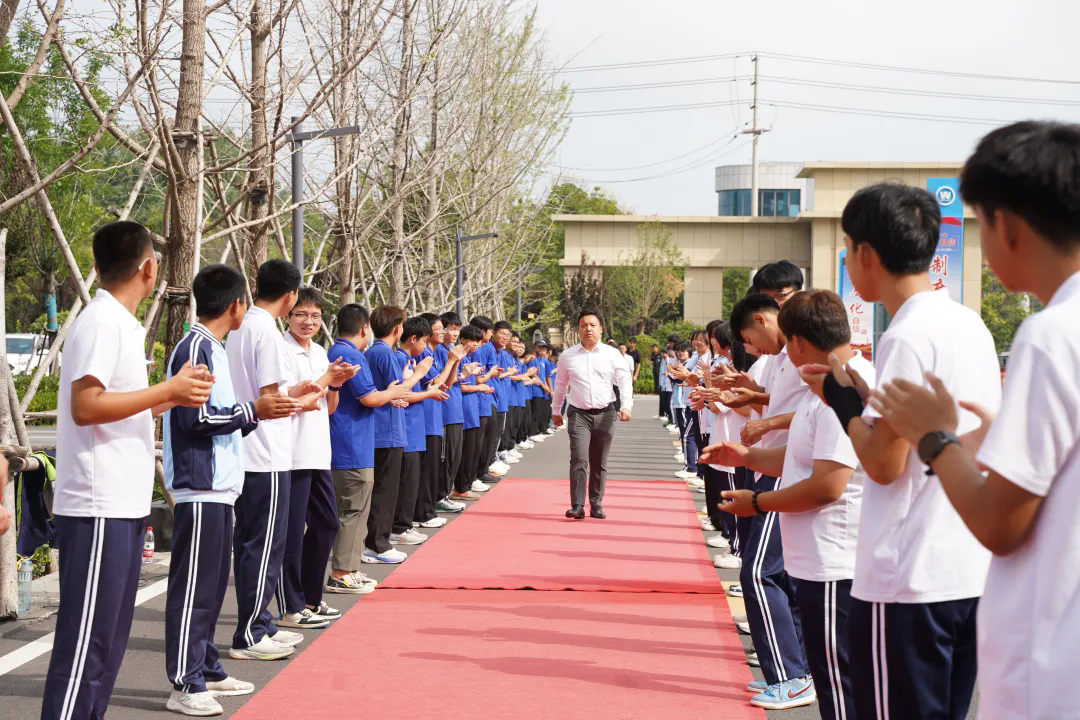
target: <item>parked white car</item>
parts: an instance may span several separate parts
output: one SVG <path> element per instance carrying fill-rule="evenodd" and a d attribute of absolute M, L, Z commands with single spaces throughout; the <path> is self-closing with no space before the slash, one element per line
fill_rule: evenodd
<path fill-rule="evenodd" d="M 13 375 L 25 374 L 34 372 L 45 359 L 48 353 L 45 336 L 32 334 L 6 334 L 6 350 L 8 358 L 9 367 Z M 56 363 L 59 368 L 59 356 Z"/>

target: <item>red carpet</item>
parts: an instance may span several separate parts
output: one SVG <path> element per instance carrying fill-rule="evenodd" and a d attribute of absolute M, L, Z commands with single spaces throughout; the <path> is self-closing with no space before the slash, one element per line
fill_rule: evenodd
<path fill-rule="evenodd" d="M 392 573 L 382 587 L 395 588 L 580 590 L 585 591 L 694 593 L 723 593 L 698 525 L 692 497 L 680 483 L 608 481 L 604 507 L 609 519 L 576 521 L 565 519 L 569 481 L 507 479 L 500 483 L 466 513 L 442 530 L 435 541 L 419 549 L 406 563 Z"/>
<path fill-rule="evenodd" d="M 372 718 L 443 720 L 470 718 L 501 720 L 605 720 L 691 718 L 714 715 L 730 720 L 764 719 L 764 713 L 749 706 L 745 685 L 752 679 L 723 598 L 699 595 L 587 593 L 476 592 L 453 590 L 380 590 L 366 598 L 320 636 L 296 658 L 233 716 L 244 720 Z"/>

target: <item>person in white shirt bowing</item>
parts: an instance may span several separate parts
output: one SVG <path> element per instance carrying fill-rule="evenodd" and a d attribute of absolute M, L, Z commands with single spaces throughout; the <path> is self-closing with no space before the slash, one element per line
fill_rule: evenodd
<path fill-rule="evenodd" d="M 606 518 L 602 508 L 606 479 L 606 460 L 612 438 L 615 418 L 625 422 L 630 420 L 633 398 L 631 375 L 623 357 L 618 350 L 600 342 L 603 330 L 599 316 L 593 311 L 583 310 L 578 317 L 578 332 L 581 342 L 563 352 L 558 361 L 553 399 L 554 421 L 557 427 L 563 424 L 561 413 L 563 398 L 568 399 L 567 422 L 571 451 L 570 471 L 571 507 L 565 515 L 573 519 L 584 519 L 586 481 L 588 486 L 591 518 Z M 618 385 L 622 407 L 616 413 L 614 386 Z"/>

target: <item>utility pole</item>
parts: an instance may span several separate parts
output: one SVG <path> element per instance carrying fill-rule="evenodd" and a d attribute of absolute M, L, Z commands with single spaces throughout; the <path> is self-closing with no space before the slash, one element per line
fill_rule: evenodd
<path fill-rule="evenodd" d="M 745 134 L 753 134 L 752 147 L 751 205 L 751 216 L 758 216 L 759 212 L 759 155 L 758 148 L 760 135 L 768 130 L 758 127 L 759 85 L 759 67 L 760 63 L 759 56 L 755 54 L 751 57 L 754 67 L 752 118 L 752 128 L 741 132 Z"/>

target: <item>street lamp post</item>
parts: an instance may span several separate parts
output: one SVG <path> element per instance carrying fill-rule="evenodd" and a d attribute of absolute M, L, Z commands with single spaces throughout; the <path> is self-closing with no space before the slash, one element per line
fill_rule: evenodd
<path fill-rule="evenodd" d="M 544 269 L 540 267 L 533 267 L 529 268 L 523 267 L 519 267 L 517 271 L 516 298 L 516 322 L 519 327 L 521 323 L 522 297 L 522 276 L 527 272 L 540 272 Z"/>
<path fill-rule="evenodd" d="M 362 131 L 359 126 L 353 126 L 306 132 L 302 131 L 302 124 L 297 117 L 292 117 L 293 130 L 288 136 L 292 146 L 291 166 L 292 170 L 292 202 L 294 206 L 292 212 L 292 243 L 293 263 L 300 270 L 302 278 L 304 271 L 304 244 L 303 235 L 304 217 L 303 200 L 304 174 L 302 145 L 304 141 L 319 138 L 358 134 Z"/>
<path fill-rule="evenodd" d="M 463 299 L 463 257 L 462 242 L 479 239 L 491 239 L 499 237 L 497 233 L 490 233 L 467 236 L 461 236 L 460 227 L 455 227 L 456 265 L 456 311 L 459 318 L 464 322 Z"/>

